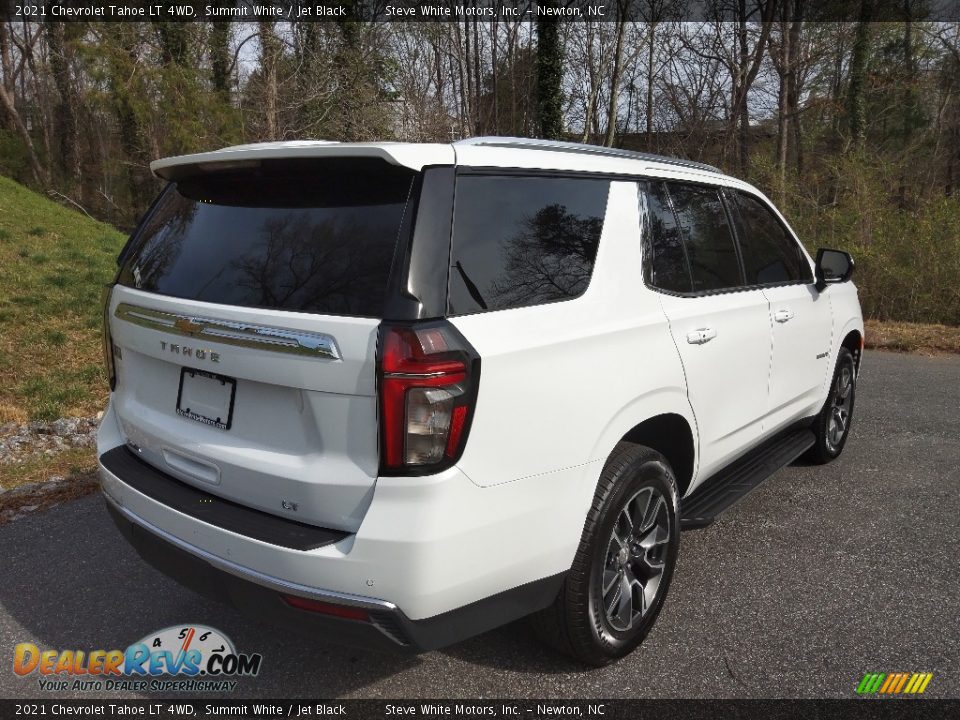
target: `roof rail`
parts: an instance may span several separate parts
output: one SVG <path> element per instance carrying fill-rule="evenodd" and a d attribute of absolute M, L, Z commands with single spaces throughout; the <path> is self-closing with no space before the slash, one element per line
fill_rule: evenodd
<path fill-rule="evenodd" d="M 589 154 L 654 162 L 692 168 L 714 173 L 723 174 L 720 169 L 712 165 L 679 158 L 635 151 L 579 143 L 528 138 L 489 136 L 462 139 L 454 142 L 453 145 L 470 145 L 535 150 Z"/>

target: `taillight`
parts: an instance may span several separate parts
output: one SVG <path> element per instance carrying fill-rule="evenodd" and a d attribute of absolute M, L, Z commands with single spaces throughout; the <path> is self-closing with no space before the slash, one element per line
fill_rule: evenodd
<path fill-rule="evenodd" d="M 380 407 L 381 471 L 385 474 L 424 474 L 436 472 L 456 462 L 464 447 L 476 399 L 480 357 L 451 324 L 443 321 L 407 325 L 381 324 L 378 348 L 378 386 Z"/>
<path fill-rule="evenodd" d="M 101 298 L 103 309 L 103 349 L 105 365 L 111 391 L 115 390 L 116 386 L 116 373 L 113 350 L 113 345 L 109 327 L 109 316 L 110 302 L 113 286 L 107 284 L 103 289 Z"/>

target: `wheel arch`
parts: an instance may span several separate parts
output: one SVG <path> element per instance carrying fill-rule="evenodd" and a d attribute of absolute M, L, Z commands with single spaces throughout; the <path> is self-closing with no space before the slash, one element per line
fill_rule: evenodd
<path fill-rule="evenodd" d="M 590 457 L 594 460 L 607 460 L 619 442 L 625 441 L 647 446 L 663 454 L 673 468 L 681 498 L 696 475 L 699 459 L 699 451 L 697 423 L 684 387 L 670 385 L 636 397 L 620 409 L 605 427 L 595 443 Z"/>
<path fill-rule="evenodd" d="M 676 413 L 664 413 L 649 418 L 637 424 L 621 437 L 621 441 L 646 446 L 662 454 L 670 464 L 676 480 L 680 497 L 685 494 L 693 478 L 696 459 L 696 446 L 692 427 L 685 417 Z"/>
<path fill-rule="evenodd" d="M 841 347 L 845 347 L 852 353 L 857 373 L 859 372 L 862 355 L 864 335 L 860 330 L 855 328 L 846 333 L 841 343 Z"/>

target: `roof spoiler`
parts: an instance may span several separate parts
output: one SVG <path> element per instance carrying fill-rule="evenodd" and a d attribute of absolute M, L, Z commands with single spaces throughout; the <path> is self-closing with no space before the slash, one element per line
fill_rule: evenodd
<path fill-rule="evenodd" d="M 184 177 L 212 172 L 259 167 L 263 160 L 274 159 L 351 157 L 368 157 L 378 158 L 395 165 L 418 171 L 429 165 L 453 165 L 455 161 L 454 151 L 449 144 L 361 143 L 343 143 L 328 141 L 303 141 L 251 144 L 228 147 L 216 151 L 164 158 L 151 162 L 150 169 L 156 177 L 170 181 L 175 181 Z"/>

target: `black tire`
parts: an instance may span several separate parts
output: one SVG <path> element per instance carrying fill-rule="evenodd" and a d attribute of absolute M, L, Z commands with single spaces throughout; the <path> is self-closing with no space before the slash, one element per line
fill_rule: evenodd
<path fill-rule="evenodd" d="M 619 443 L 603 468 L 573 564 L 553 605 L 531 617 L 537 635 L 550 646 L 588 665 L 603 666 L 628 654 L 642 642 L 657 618 L 668 590 L 678 555 L 679 542 L 678 491 L 672 469 L 664 457 L 653 449 L 629 443 Z M 624 614 L 622 598 L 624 587 L 630 587 L 630 608 Z M 608 618 L 608 607 L 621 610 Z M 602 587 L 605 581 L 611 588 L 605 596 Z M 642 530 L 649 517 L 652 524 Z M 640 613 L 635 616 L 633 611 L 640 605 Z M 656 567 L 663 567 L 657 579 Z"/>
<path fill-rule="evenodd" d="M 854 410 L 857 374 L 853 355 L 847 348 L 841 347 L 827 398 L 822 409 L 815 419 L 812 428 L 816 436 L 816 442 L 804 456 L 808 461 L 818 464 L 826 464 L 837 458 L 841 453 L 848 438 Z M 843 427 L 838 429 L 840 422 Z"/>

